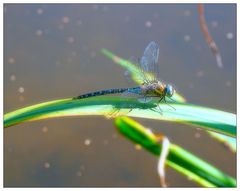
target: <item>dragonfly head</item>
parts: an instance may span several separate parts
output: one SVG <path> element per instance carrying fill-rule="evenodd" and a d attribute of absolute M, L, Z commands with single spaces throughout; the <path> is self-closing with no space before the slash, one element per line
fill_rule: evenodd
<path fill-rule="evenodd" d="M 165 90 L 164 88 L 165 94 L 167 97 L 172 97 L 174 93 L 174 89 L 169 83 L 167 86 L 166 84 Z"/>

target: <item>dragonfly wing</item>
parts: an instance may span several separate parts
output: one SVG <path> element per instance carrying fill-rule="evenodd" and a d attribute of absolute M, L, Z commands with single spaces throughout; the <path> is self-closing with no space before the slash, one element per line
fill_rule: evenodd
<path fill-rule="evenodd" d="M 150 97 L 146 97 L 142 95 L 141 96 L 140 89 L 136 89 L 136 91 L 134 90 L 126 91 L 121 94 L 122 97 L 129 98 L 133 98 L 137 100 L 138 102 L 143 103 L 147 103 L 151 101 L 153 99 Z M 125 104 L 123 102 L 122 106 L 124 107 L 133 108 L 135 107 L 135 104 L 133 104 L 129 105 L 129 103 Z"/>
<path fill-rule="evenodd" d="M 129 80 L 130 79 L 134 81 L 138 84 L 141 85 L 147 82 L 147 78 L 146 75 L 140 65 L 140 59 L 137 59 L 133 57 L 130 60 L 129 64 L 128 62 L 128 67 L 125 73 L 124 72 L 125 77 Z"/>
<path fill-rule="evenodd" d="M 152 99 L 152 97 L 140 97 L 142 98 L 138 98 L 138 101 L 141 103 L 147 103 L 151 101 Z"/>
<path fill-rule="evenodd" d="M 147 73 L 144 75 L 148 77 L 150 81 L 155 80 L 159 77 L 159 71 L 157 63 L 158 63 L 159 51 L 159 45 L 155 42 L 151 41 L 145 49 L 142 57 L 140 61 L 140 66 L 145 73 Z"/>
<path fill-rule="evenodd" d="M 131 97 L 135 97 L 137 98 L 139 102 L 144 103 L 150 102 L 152 99 L 152 97 L 148 97 L 143 95 L 142 92 L 141 88 L 139 87 L 135 88 L 134 88 L 127 90 L 129 91 L 125 91 L 122 95 L 123 96 Z"/>
<path fill-rule="evenodd" d="M 130 78 L 138 84 L 142 85 L 143 84 L 148 84 L 153 81 L 158 79 L 159 77 L 158 67 L 157 65 L 159 52 L 159 48 L 158 44 L 154 42 L 150 42 L 146 48 L 145 49 L 142 58 L 138 60 L 136 59 L 131 58 L 129 63 L 128 61 L 126 64 L 127 71 L 125 73 L 125 77 L 129 80 Z"/>

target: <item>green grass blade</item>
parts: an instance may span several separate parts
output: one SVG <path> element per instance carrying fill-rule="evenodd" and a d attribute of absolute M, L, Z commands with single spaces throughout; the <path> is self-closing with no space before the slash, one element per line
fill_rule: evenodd
<path fill-rule="evenodd" d="M 105 56 L 109 58 L 116 63 L 131 73 L 131 77 L 136 83 L 141 84 L 141 81 L 139 81 L 139 74 L 139 70 L 137 66 L 131 62 L 122 58 L 119 57 L 108 50 L 106 49 L 102 49 L 101 51 Z M 227 145 L 233 151 L 237 150 L 236 149 L 236 140 L 233 138 L 219 134 L 218 134 L 211 132 L 210 131 L 211 136 L 215 138 L 219 141 Z M 174 101 L 179 102 L 186 102 L 186 100 L 183 96 L 178 93 L 175 93 L 173 97 Z M 145 77 L 146 76 L 151 79 L 153 78 L 153 74 L 149 73 L 145 73 Z M 171 102 L 173 101 L 167 98 L 168 100 L 166 101 Z"/>
<path fill-rule="evenodd" d="M 236 180 L 222 172 L 220 170 L 206 162 L 189 152 L 177 145 L 171 143 L 169 153 L 166 164 L 174 169 L 179 172 L 185 175 L 201 185 L 207 187 L 236 187 Z M 161 144 L 159 144 L 156 136 L 141 125 L 133 120 L 127 117 L 120 117 L 115 120 L 115 123 L 119 131 L 125 136 L 134 142 L 141 145 L 141 146 L 157 156 L 160 155 L 161 149 Z"/>
<path fill-rule="evenodd" d="M 217 133 L 210 131 L 207 132 L 211 135 L 210 136 L 214 138 L 229 148 L 232 152 L 236 152 L 236 147 L 237 141 L 236 143 L 236 138 L 232 137 Z"/>
<path fill-rule="evenodd" d="M 125 115 L 135 117 L 147 118 L 188 124 L 196 126 L 203 129 L 213 131 L 231 136 L 236 136 L 236 115 L 234 114 L 214 109 L 198 106 L 185 103 L 184 104 L 178 103 L 174 103 L 170 104 L 176 109 L 174 110 L 165 103 L 160 103 L 159 106 L 163 113 L 158 112 L 160 108 L 156 107 L 156 102 L 142 103 L 133 98 L 128 98 L 105 96 L 99 97 L 91 97 L 93 98 L 75 100 L 69 99 L 64 99 L 47 102 L 31 106 L 8 113 L 4 115 L 4 127 L 8 127 L 23 122 L 30 121 L 48 118 L 70 116 L 93 115 L 108 115 L 116 110 L 118 115 Z"/>
<path fill-rule="evenodd" d="M 132 79 L 138 84 L 140 84 L 143 82 L 139 81 L 139 70 L 137 66 L 136 68 L 136 65 L 127 60 L 124 59 L 117 56 L 108 50 L 104 49 L 102 49 L 101 52 L 106 56 L 122 67 L 130 72 L 131 74 Z M 186 102 L 186 100 L 183 96 L 176 92 L 175 92 L 172 98 L 174 101 L 179 102 Z M 151 79 L 153 78 L 153 74 L 149 73 L 145 73 L 145 76 L 149 77 L 149 79 Z M 171 100 L 167 98 L 166 97 L 167 101 L 171 101 Z"/>

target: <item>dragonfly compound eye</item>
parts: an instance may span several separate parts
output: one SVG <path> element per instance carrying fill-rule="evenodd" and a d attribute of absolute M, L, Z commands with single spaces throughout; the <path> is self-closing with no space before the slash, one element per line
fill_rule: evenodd
<path fill-rule="evenodd" d="M 167 85 L 165 88 L 165 92 L 167 97 L 172 97 L 172 96 L 174 92 L 174 90 L 172 86 L 171 85 Z"/>

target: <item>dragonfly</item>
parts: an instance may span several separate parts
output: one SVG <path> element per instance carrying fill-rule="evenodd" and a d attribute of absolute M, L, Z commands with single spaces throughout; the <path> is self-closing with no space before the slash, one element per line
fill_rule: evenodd
<path fill-rule="evenodd" d="M 135 63 L 136 67 L 135 75 L 137 75 L 139 86 L 138 86 L 127 88 L 108 89 L 104 90 L 97 91 L 90 93 L 83 94 L 73 98 L 74 99 L 81 99 L 93 97 L 98 96 L 113 94 L 124 94 L 122 95 L 134 94 L 139 96 L 146 102 L 150 101 L 153 98 L 159 98 L 158 103 L 162 102 L 163 100 L 166 104 L 166 97 L 171 98 L 173 95 L 175 91 L 172 85 L 171 84 L 167 84 L 161 81 L 159 77 L 160 77 L 159 71 L 158 68 L 159 46 L 156 42 L 152 41 L 147 45 L 147 46 L 144 51 L 142 56 L 139 62 Z"/>

